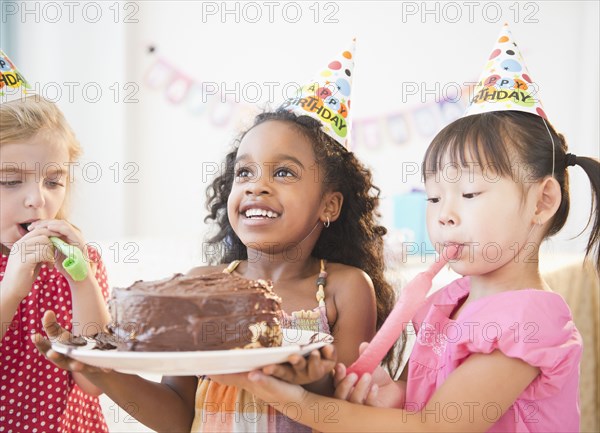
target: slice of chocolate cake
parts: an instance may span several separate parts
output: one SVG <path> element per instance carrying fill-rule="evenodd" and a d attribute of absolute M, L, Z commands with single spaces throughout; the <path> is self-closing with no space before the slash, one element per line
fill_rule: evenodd
<path fill-rule="evenodd" d="M 273 292 L 271 284 L 263 280 L 250 281 L 224 272 L 195 276 L 177 274 L 170 278 L 157 281 L 137 281 L 130 287 L 113 289 L 110 305 L 113 322 L 109 328 L 116 338 L 119 351 L 194 351 L 239 349 L 280 346 L 282 341 L 279 319 L 281 299 Z"/>

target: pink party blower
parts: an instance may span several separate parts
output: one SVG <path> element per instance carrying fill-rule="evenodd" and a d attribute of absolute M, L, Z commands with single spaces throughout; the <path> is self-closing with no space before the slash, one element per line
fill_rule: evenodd
<path fill-rule="evenodd" d="M 440 256 L 438 261 L 432 265 L 428 270 L 420 273 L 405 286 L 395 306 L 383 324 L 366 349 L 348 369 L 346 374 L 355 373 L 359 378 L 365 373 L 372 373 L 381 362 L 389 350 L 398 339 L 408 323 L 424 303 L 428 292 L 431 288 L 433 279 L 448 261 L 457 255 L 459 249 L 455 244 L 446 248 Z"/>

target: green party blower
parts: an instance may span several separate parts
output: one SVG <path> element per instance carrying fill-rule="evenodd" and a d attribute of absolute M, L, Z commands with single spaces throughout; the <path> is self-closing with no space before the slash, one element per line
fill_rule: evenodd
<path fill-rule="evenodd" d="M 366 373 L 372 374 L 375 369 L 383 359 L 388 351 L 400 336 L 406 326 L 426 300 L 426 296 L 432 285 L 432 279 L 450 259 L 454 258 L 459 253 L 456 244 L 446 248 L 437 261 L 426 271 L 420 273 L 404 287 L 399 299 L 391 312 L 364 352 L 359 357 L 347 370 L 347 374 L 354 373 L 359 377 Z"/>
<path fill-rule="evenodd" d="M 69 274 L 74 281 L 82 281 L 87 277 L 88 267 L 82 252 L 79 248 L 69 244 L 57 237 L 49 237 L 50 240 L 56 249 L 57 248 L 66 257 L 62 264 L 63 267 Z"/>

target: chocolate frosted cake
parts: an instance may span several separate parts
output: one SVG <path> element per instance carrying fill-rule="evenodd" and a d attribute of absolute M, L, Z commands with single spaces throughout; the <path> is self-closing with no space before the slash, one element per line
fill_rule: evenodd
<path fill-rule="evenodd" d="M 189 351 L 238 349 L 280 346 L 282 339 L 279 319 L 281 299 L 272 291 L 272 285 L 263 280 L 251 281 L 225 273 L 214 273 L 198 276 L 189 276 L 177 274 L 170 278 L 157 281 L 138 281 L 128 288 L 114 288 L 110 304 L 113 321 L 109 329 L 116 338 L 118 350 L 131 351 Z"/>

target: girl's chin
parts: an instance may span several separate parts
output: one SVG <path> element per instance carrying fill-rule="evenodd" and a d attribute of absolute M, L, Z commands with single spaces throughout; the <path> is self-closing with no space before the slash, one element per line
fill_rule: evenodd
<path fill-rule="evenodd" d="M 451 270 L 461 275 L 472 275 L 476 273 L 479 267 L 475 261 L 474 263 L 473 257 L 471 257 L 463 251 L 464 252 L 457 257 L 449 260 L 449 266 Z"/>

